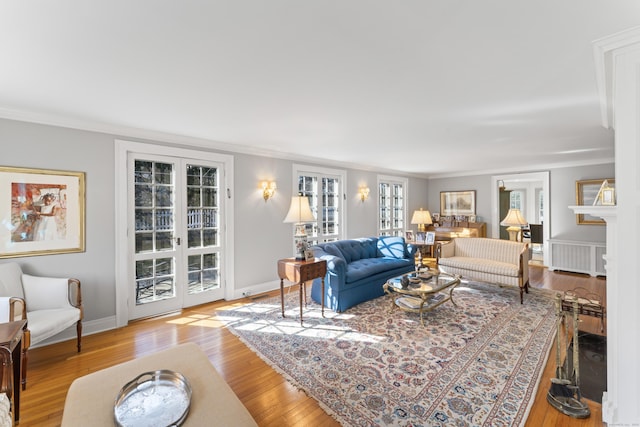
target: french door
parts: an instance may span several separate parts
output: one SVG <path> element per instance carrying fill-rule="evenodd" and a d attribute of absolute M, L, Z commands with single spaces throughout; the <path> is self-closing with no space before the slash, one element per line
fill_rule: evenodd
<path fill-rule="evenodd" d="M 223 233 L 224 209 L 223 163 L 168 156 L 128 153 L 128 241 L 130 257 L 129 272 L 129 319 L 155 315 L 224 298 L 224 259 L 225 253 Z"/>

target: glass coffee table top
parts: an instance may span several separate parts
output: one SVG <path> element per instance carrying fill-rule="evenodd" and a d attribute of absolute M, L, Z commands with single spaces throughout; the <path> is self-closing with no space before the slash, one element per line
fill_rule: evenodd
<path fill-rule="evenodd" d="M 383 286 L 384 292 L 392 297 L 392 308 L 400 308 L 401 310 L 418 313 L 420 314 L 421 323 L 424 327 L 424 312 L 429 311 L 450 300 L 454 306 L 456 305 L 453 299 L 453 290 L 460 282 L 460 277 L 448 274 L 442 273 L 436 270 L 421 270 L 423 271 L 409 273 L 389 279 Z"/>

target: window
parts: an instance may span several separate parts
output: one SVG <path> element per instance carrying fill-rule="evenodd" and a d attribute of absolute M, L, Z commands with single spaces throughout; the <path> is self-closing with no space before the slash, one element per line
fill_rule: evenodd
<path fill-rule="evenodd" d="M 308 197 L 310 206 L 316 221 L 305 225 L 310 245 L 342 239 L 345 234 L 343 217 L 344 213 L 344 191 L 345 173 L 344 171 L 298 165 L 294 165 L 294 171 L 298 192 L 303 195 Z"/>
<path fill-rule="evenodd" d="M 524 212 L 525 204 L 525 196 L 526 194 L 524 190 L 512 190 L 510 194 L 510 208 L 519 209 L 522 214 L 525 215 L 525 210 Z"/>
<path fill-rule="evenodd" d="M 405 229 L 406 207 L 406 195 L 407 180 L 395 177 L 383 176 L 378 177 L 379 197 L 379 209 L 378 234 L 382 236 L 404 236 Z"/>

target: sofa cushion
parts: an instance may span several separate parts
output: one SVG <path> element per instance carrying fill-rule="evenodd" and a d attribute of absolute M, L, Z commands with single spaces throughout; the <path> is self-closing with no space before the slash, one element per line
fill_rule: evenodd
<path fill-rule="evenodd" d="M 372 276 L 378 273 L 413 265 L 413 259 L 401 259 L 389 257 L 380 257 L 378 258 L 367 258 L 355 261 L 349 264 L 348 263 L 345 280 L 345 283 L 352 283 L 367 277 Z"/>
<path fill-rule="evenodd" d="M 345 240 L 333 242 L 333 245 L 339 250 L 342 255 L 342 257 L 348 264 L 354 261 L 366 258 L 376 257 L 376 244 L 377 239 L 373 238 L 360 238 L 362 239 Z"/>
<path fill-rule="evenodd" d="M 454 256 L 455 257 L 443 258 L 440 259 L 439 264 L 446 267 L 452 267 L 466 270 L 499 275 L 504 276 L 518 277 L 519 273 L 519 269 L 517 264 L 508 263 L 486 259 Z"/>
<path fill-rule="evenodd" d="M 505 263 L 518 263 L 520 254 L 523 250 L 524 244 L 520 242 L 502 240 L 498 239 L 484 238 L 456 238 L 454 241 L 456 257 L 464 257 L 484 259 L 490 259 Z"/>
<path fill-rule="evenodd" d="M 71 307 L 68 298 L 68 279 L 64 278 L 51 278 L 22 274 L 22 280 L 25 296 L 27 302 L 27 312 L 29 313 L 33 311 L 50 309 L 65 308 Z M 31 328 L 31 324 L 28 326 Z"/>
<path fill-rule="evenodd" d="M 379 256 L 395 258 L 400 259 L 405 258 L 406 254 L 405 246 L 405 242 L 403 237 L 391 236 L 383 236 L 378 238 L 377 245 Z"/>

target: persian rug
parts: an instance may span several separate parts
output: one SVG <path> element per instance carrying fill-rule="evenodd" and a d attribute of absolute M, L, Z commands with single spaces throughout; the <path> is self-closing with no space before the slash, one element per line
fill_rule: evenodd
<path fill-rule="evenodd" d="M 463 282 L 454 291 L 455 306 L 448 302 L 425 314 L 425 327 L 421 326 L 419 316 L 393 307 L 391 297 L 385 296 L 358 305 L 342 313 L 326 310 L 324 319 L 318 304 L 310 302 L 304 312 L 304 326 L 300 326 L 297 288 L 285 296 L 286 318 L 281 317 L 280 297 L 259 299 L 245 305 L 226 307 L 217 312 L 217 318 L 264 360 L 296 386 L 318 401 L 322 408 L 342 424 L 348 426 L 523 426 L 535 396 L 556 331 L 554 302 L 551 294 L 532 288 L 521 306 L 518 289 L 473 282 Z"/>

